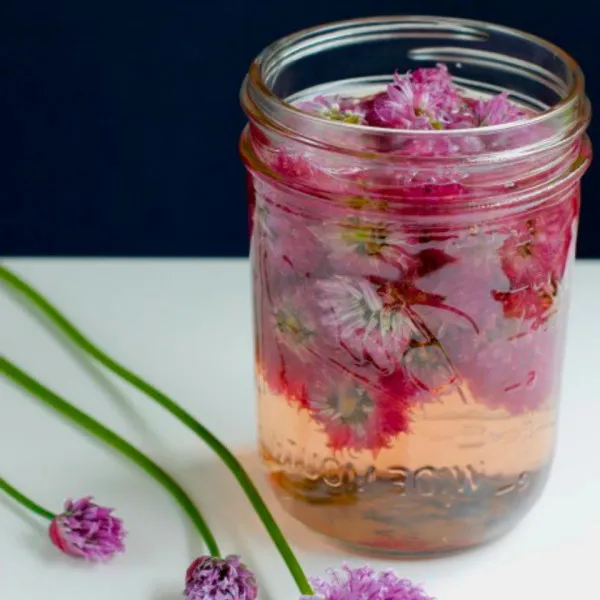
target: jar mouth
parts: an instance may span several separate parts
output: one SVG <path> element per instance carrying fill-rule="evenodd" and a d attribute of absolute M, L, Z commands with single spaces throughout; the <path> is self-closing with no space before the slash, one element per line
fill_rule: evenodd
<path fill-rule="evenodd" d="M 392 139 L 402 137 L 437 139 L 460 136 L 483 136 L 508 133 L 542 125 L 559 124 L 564 133 L 573 127 L 584 128 L 589 120 L 590 108 L 584 92 L 584 76 L 577 62 L 561 48 L 535 35 L 512 28 L 482 21 L 436 16 L 384 16 L 340 21 L 303 30 L 280 39 L 264 49 L 252 63 L 242 89 L 242 104 L 250 119 L 266 122 L 268 126 L 283 132 L 298 131 L 300 121 L 313 131 L 317 128 L 333 133 L 336 138 L 343 131 L 344 135 L 371 136 Z M 550 105 L 538 104 L 538 111 L 528 118 L 507 123 L 470 128 L 430 130 L 394 129 L 333 121 L 301 111 L 274 91 L 273 84 L 281 70 L 301 59 L 323 51 L 375 40 L 392 40 L 405 38 L 458 40 L 469 43 L 484 43 L 493 36 L 516 40 L 545 52 L 548 60 L 560 66 L 563 77 L 536 63 L 485 49 L 446 46 L 417 48 L 409 52 L 411 60 L 427 60 L 439 62 L 454 62 L 458 65 L 469 64 L 515 74 L 529 79 L 553 92 L 559 99 Z"/>

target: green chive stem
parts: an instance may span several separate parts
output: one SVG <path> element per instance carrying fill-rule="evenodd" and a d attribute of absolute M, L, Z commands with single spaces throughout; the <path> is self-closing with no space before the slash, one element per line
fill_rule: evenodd
<path fill-rule="evenodd" d="M 217 437 L 174 401 L 152 385 L 113 359 L 90 340 L 39 292 L 7 268 L 0 265 L 0 279 L 22 295 L 60 329 L 66 337 L 100 363 L 133 386 L 147 395 L 164 408 L 190 429 L 210 447 L 224 463 L 235 477 L 267 531 L 288 568 L 302 595 L 310 595 L 314 593 L 298 560 L 274 518 L 251 479 L 237 458 Z"/>
<path fill-rule="evenodd" d="M 212 532 L 193 502 L 186 493 L 170 475 L 134 446 L 108 428 L 49 389 L 3 357 L 0 357 L 0 373 L 24 389 L 63 416 L 77 424 L 91 434 L 128 458 L 144 470 L 169 492 L 191 519 L 198 532 L 205 542 L 209 553 L 213 556 L 220 557 L 220 550 Z"/>
<path fill-rule="evenodd" d="M 4 479 L 0 477 L 0 490 L 27 509 L 36 514 L 48 520 L 52 520 L 56 515 L 38 504 L 22 493 Z"/>

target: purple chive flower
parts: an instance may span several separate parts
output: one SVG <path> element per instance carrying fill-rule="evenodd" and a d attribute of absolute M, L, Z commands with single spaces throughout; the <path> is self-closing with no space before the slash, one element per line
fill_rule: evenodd
<path fill-rule="evenodd" d="M 330 582 L 317 577 L 311 580 L 316 596 L 302 596 L 299 600 L 361 600 L 434 600 L 409 580 L 400 578 L 391 570 L 376 572 L 371 568 L 367 566 L 356 568 L 345 566 L 340 570 L 330 570 Z"/>
<path fill-rule="evenodd" d="M 508 100 L 508 94 L 504 92 L 485 100 L 477 101 L 475 107 L 475 119 L 478 126 L 490 126 L 513 122 L 526 116 L 524 112 Z"/>
<path fill-rule="evenodd" d="M 454 115 L 460 112 L 461 101 L 457 91 L 453 86 L 452 81 L 447 69 L 443 64 L 435 68 L 418 70 L 404 75 L 395 74 L 394 83 L 388 86 L 386 91 L 378 95 L 373 99 L 371 109 L 367 114 L 367 122 L 372 125 L 395 128 L 410 129 L 443 129 L 447 123 L 455 121 Z"/>
<path fill-rule="evenodd" d="M 258 593 L 258 587 L 254 575 L 240 560 L 238 556 L 229 556 L 223 559 L 209 556 L 201 556 L 190 565 L 186 574 L 185 599 L 190 600 L 256 600 Z"/>
<path fill-rule="evenodd" d="M 124 542 L 125 532 L 122 521 L 118 518 L 112 515 L 114 509 L 104 508 L 94 503 L 92 497 L 85 497 L 76 501 L 66 500 L 63 512 L 55 517 L 51 522 L 49 530 L 49 535 L 53 544 L 63 552 L 69 555 L 99 562 L 107 560 L 117 553 L 125 551 Z"/>

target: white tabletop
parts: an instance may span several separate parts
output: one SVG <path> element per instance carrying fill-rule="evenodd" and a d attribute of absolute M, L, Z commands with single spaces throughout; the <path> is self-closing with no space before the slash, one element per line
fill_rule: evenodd
<path fill-rule="evenodd" d="M 309 574 L 316 575 L 345 561 L 357 565 L 365 560 L 349 555 L 282 514 L 265 484 L 255 450 L 255 437 L 249 273 L 247 261 L 203 260 L 11 260 L 5 262 L 45 293 L 103 348 L 185 405 L 234 448 L 262 490 Z M 202 550 L 189 522 L 167 494 L 140 470 L 94 442 L 6 382 L 0 381 L 0 474 L 50 509 L 59 509 L 65 497 L 93 494 L 100 503 L 117 507 L 129 530 L 128 552 L 108 565 L 92 566 L 59 554 L 44 536 L 44 523 L 0 499 L 0 598 L 4 600 L 53 599 L 68 600 L 175 600 L 181 598 L 185 567 Z M 557 600 L 600 597 L 597 569 L 600 554 L 600 352 L 597 345 L 600 338 L 600 263 L 579 263 L 575 275 L 558 451 L 551 480 L 540 503 L 513 533 L 493 545 L 454 557 L 418 562 L 386 562 L 368 560 L 377 566 L 392 566 L 402 574 L 425 585 L 426 590 L 440 600 Z M 263 600 L 294 600 L 298 595 L 291 577 L 231 476 L 189 431 L 143 396 L 122 383 L 80 361 L 0 289 L 0 352 L 132 441 L 173 473 L 201 506 L 226 552 L 240 554 L 259 576 Z"/>

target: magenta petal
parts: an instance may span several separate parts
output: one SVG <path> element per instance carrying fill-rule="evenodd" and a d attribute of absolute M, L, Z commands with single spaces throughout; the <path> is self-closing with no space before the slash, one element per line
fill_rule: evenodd
<path fill-rule="evenodd" d="M 479 126 L 492 126 L 512 122 L 524 117 L 524 112 L 509 101 L 507 93 L 503 93 L 486 100 L 476 102 L 475 112 L 476 120 Z"/>

